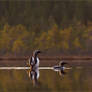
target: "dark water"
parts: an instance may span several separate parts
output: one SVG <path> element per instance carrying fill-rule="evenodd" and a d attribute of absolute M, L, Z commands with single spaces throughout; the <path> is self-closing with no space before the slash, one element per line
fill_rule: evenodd
<path fill-rule="evenodd" d="M 40 75 L 38 79 L 37 84 L 34 84 L 32 80 L 28 76 L 28 71 L 26 70 L 0 70 L 0 92 L 91 92 L 92 90 L 92 68 L 78 67 L 80 68 L 73 67 L 75 68 L 73 68 L 69 70 L 65 70 L 66 74 L 64 75 L 59 75 L 59 73 L 52 70 L 41 70 L 39 71 Z"/>

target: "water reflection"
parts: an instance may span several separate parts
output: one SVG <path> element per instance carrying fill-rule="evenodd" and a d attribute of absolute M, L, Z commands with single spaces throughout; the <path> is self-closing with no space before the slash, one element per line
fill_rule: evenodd
<path fill-rule="evenodd" d="M 32 80 L 33 84 L 33 85 L 37 85 L 38 84 L 39 74 L 39 69 L 37 68 L 33 70 L 29 70 L 27 71 L 28 73 L 29 78 Z"/>
<path fill-rule="evenodd" d="M 92 77 L 91 79 L 92 74 L 91 71 L 92 73 L 92 68 L 90 69 L 83 68 L 81 69 L 74 68 L 70 70 L 66 70 L 63 72 L 67 72 L 66 73 L 62 79 L 59 74 L 56 74 L 59 72 L 56 72 L 51 69 L 45 70 L 46 69 L 42 70 L 44 69 L 39 70 L 40 74 L 40 76 L 37 81 L 38 85 L 34 87 L 33 84 L 33 80 L 30 78 L 29 80 L 28 75 L 27 75 L 25 70 L 0 70 L 0 92 L 31 92 L 29 91 L 34 92 L 91 92 L 92 90 Z"/>
<path fill-rule="evenodd" d="M 67 74 L 67 72 L 66 71 L 61 69 L 62 70 L 55 70 L 54 68 L 54 71 L 58 73 L 61 77 L 65 77 L 63 76 Z"/>
<path fill-rule="evenodd" d="M 71 69 L 72 68 L 62 67 L 64 68 L 56 66 L 54 67 L 42 67 L 32 68 L 32 69 L 29 67 L 0 67 L 0 70 L 27 70 L 27 73 L 29 77 L 32 82 L 33 85 L 39 85 L 38 78 L 39 80 L 40 75 L 40 71 L 38 70 L 45 70 L 45 73 L 47 69 L 47 71 L 50 70 L 51 70 L 55 72 L 59 72 L 58 73 L 61 77 L 65 77 L 63 76 L 68 73 L 66 71 L 67 69 Z"/>
<path fill-rule="evenodd" d="M 63 76 L 67 73 L 65 71 L 61 70 L 60 72 L 59 70 L 59 75 L 62 76 Z"/>
<path fill-rule="evenodd" d="M 79 64 L 77 68 L 76 66 L 78 65 L 74 66 L 73 65 L 71 70 L 66 69 L 63 71 L 54 71 L 52 67 L 39 67 L 38 73 L 37 71 L 30 71 L 30 67 L 0 67 L 0 92 L 31 92 L 29 91 L 34 92 L 91 92 L 92 90 L 92 77 L 91 79 L 92 73 L 92 67 L 89 67 L 89 65 L 91 66 L 92 64 L 87 65 L 89 64 L 87 63 L 82 63 L 85 64 L 84 66 Z M 37 77 L 37 74 L 39 74 L 39 77 Z M 33 85 L 38 85 L 34 87 Z M 67 68 L 69 66 L 68 64 Z M 76 64 L 78 64 L 77 62 Z M 27 74 L 26 72 L 27 70 Z M 29 74 L 29 78 L 28 76 Z M 35 77 L 32 77 L 33 76 Z"/>
<path fill-rule="evenodd" d="M 71 69 L 72 68 L 67 68 L 63 70 L 62 69 L 60 70 L 56 70 L 52 67 L 39 67 L 41 68 L 31 69 L 33 70 L 29 69 L 27 71 L 28 77 L 29 77 L 32 82 L 32 83 L 34 86 L 38 86 L 39 84 L 40 70 L 46 70 L 44 71 L 49 70 L 51 70 L 55 72 L 58 72 L 59 76 L 63 78 L 64 76 L 65 75 L 66 75 L 68 71 L 66 72 L 67 69 Z M 49 74 L 48 76 L 50 76 Z"/>

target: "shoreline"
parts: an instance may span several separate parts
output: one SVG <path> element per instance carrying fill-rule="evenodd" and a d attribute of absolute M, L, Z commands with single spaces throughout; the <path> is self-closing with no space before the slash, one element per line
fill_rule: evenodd
<path fill-rule="evenodd" d="M 39 56 L 40 60 L 92 60 L 92 56 Z M 28 60 L 30 56 L 2 56 L 1 55 L 0 60 Z"/>

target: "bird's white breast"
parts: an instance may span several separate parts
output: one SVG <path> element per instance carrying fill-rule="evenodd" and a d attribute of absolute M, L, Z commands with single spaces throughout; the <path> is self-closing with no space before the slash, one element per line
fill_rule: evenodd
<path fill-rule="evenodd" d="M 36 62 L 35 67 L 39 67 L 39 61 L 40 61 L 38 57 L 35 59 L 37 59 L 37 63 L 34 58 L 33 56 L 32 59 L 31 65 L 32 65 Z"/>
<path fill-rule="evenodd" d="M 39 67 L 39 58 L 37 56 L 37 60 L 36 67 Z"/>

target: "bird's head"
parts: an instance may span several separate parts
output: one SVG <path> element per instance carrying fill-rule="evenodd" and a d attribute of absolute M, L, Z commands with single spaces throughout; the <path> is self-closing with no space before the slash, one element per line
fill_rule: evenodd
<path fill-rule="evenodd" d="M 36 56 L 40 53 L 42 52 L 40 50 L 36 50 L 33 52 L 33 56 Z"/>

